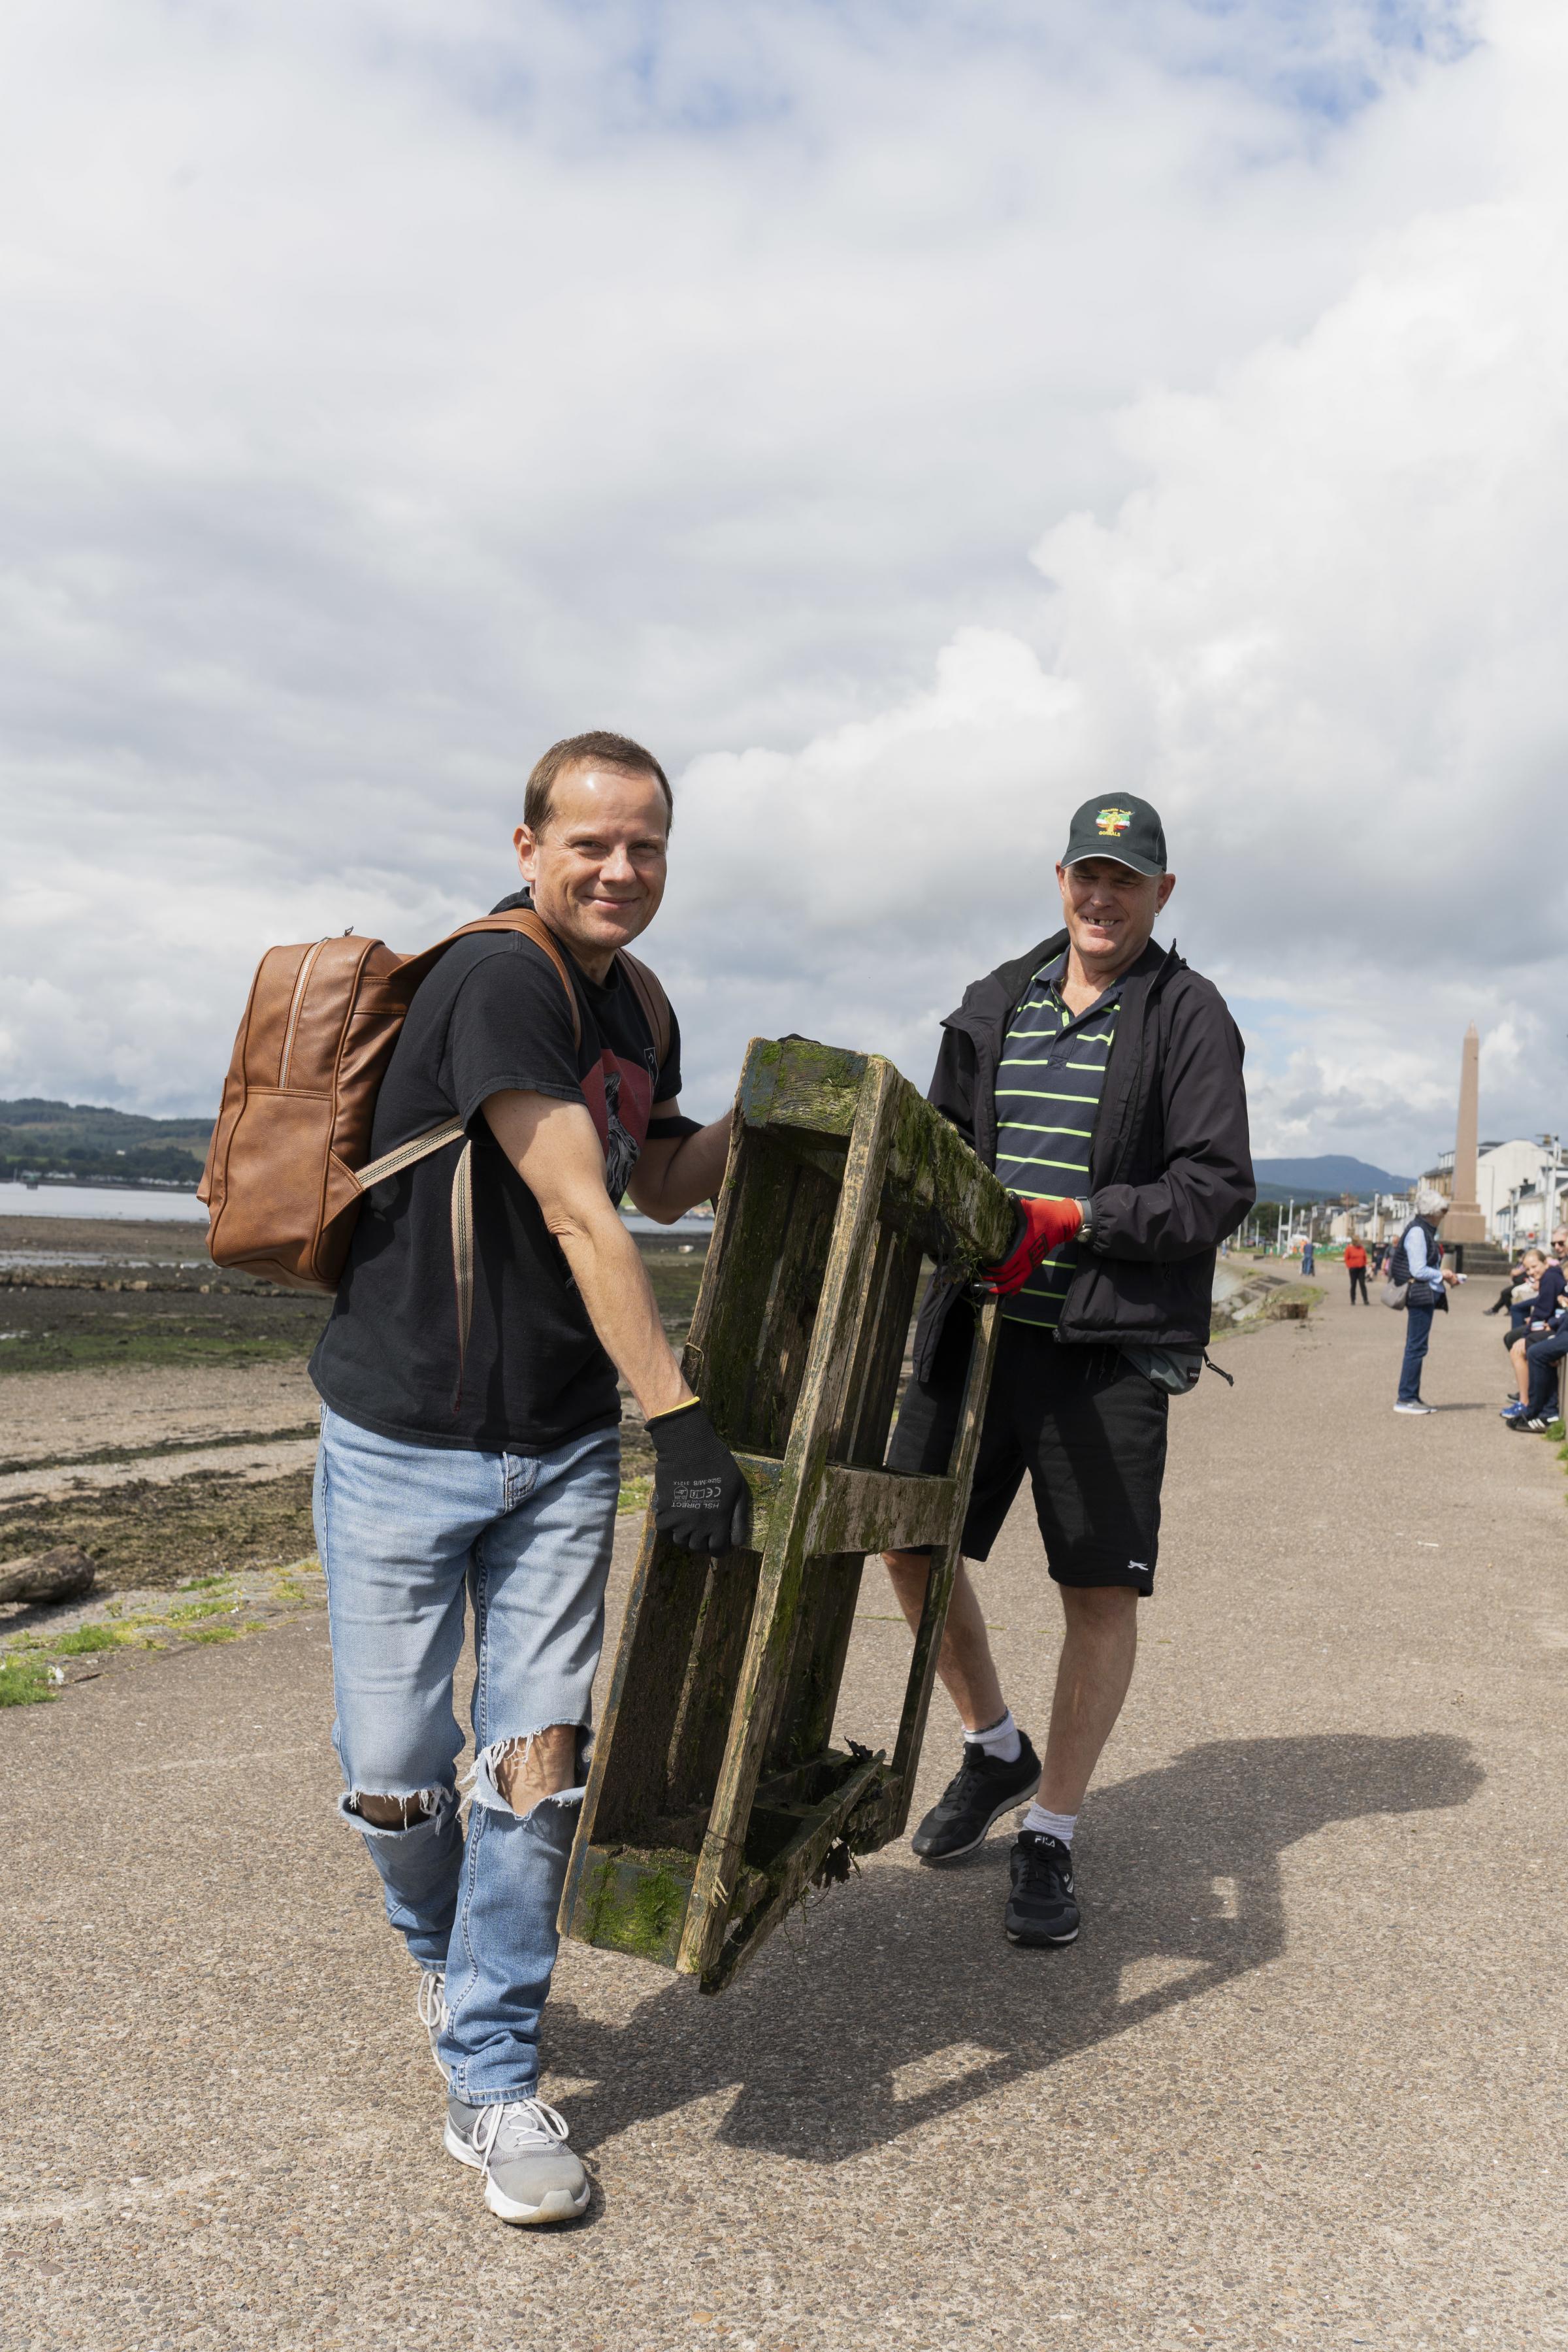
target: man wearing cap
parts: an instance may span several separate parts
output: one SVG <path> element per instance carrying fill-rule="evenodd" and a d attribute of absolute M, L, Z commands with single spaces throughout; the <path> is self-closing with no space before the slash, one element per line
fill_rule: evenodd
<path fill-rule="evenodd" d="M 1132 1677 L 1138 1600 L 1154 1586 L 1169 1396 L 1194 1386 L 1204 1365 L 1216 1244 L 1238 1226 L 1255 1199 L 1239 1033 L 1217 989 L 1151 936 L 1174 886 L 1157 812 L 1131 794 L 1091 800 L 1077 811 L 1058 875 L 1066 928 L 971 986 L 946 1022 L 930 1097 L 1019 1199 L 1019 1233 L 1010 1256 L 987 1273 L 1004 1318 L 962 1548 L 965 1559 L 984 1560 L 1027 1473 L 1050 1575 L 1060 1590 L 1066 1623 L 1043 1764 L 1011 1715 L 992 1658 L 979 1599 L 960 1564 L 938 1670 L 965 1728 L 962 1767 L 912 1839 L 921 1860 L 941 1864 L 974 1850 L 1001 1814 L 1034 1796 L 1013 1850 L 1004 1931 L 1014 1944 L 1044 1948 L 1073 1942 L 1080 1923 L 1071 1851 L 1079 1808 Z M 940 1269 L 921 1307 L 911 1381 L 889 1449 L 889 1467 L 915 1473 L 947 1470 L 973 1332 L 973 1306 Z M 911 1550 L 884 1556 L 910 1626 L 919 1623 L 930 1555 Z"/>

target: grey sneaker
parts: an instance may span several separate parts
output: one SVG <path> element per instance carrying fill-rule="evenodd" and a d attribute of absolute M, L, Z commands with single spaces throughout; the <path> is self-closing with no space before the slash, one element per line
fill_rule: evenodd
<path fill-rule="evenodd" d="M 1422 1402 L 1397 1402 L 1394 1409 L 1396 1412 L 1407 1415 L 1429 1415 L 1436 1410 Z"/>
<path fill-rule="evenodd" d="M 484 2172 L 486 2206 L 501 2220 L 518 2225 L 548 2224 L 577 2218 L 586 2210 L 590 2193 L 588 2179 L 578 2158 L 564 2145 L 569 2128 L 553 2108 L 534 2098 L 473 2107 L 449 2095 L 444 2137 L 445 2147 L 458 2161 Z"/>
<path fill-rule="evenodd" d="M 445 1979 L 442 1971 L 427 1969 L 422 1970 L 417 2002 L 418 2016 L 426 2032 L 431 2055 L 444 2084 L 447 2082 L 447 2072 L 438 2053 L 438 2040 L 448 2021 L 449 2012 L 445 1999 Z"/>

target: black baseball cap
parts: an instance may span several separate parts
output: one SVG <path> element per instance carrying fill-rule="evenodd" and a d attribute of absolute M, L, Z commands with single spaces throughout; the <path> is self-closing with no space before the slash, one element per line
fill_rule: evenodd
<path fill-rule="evenodd" d="M 1131 794 L 1108 794 L 1084 803 L 1074 814 L 1061 863 L 1068 866 L 1092 858 L 1112 858 L 1145 877 L 1158 877 L 1167 872 L 1165 838 L 1160 816 L 1150 803 Z"/>

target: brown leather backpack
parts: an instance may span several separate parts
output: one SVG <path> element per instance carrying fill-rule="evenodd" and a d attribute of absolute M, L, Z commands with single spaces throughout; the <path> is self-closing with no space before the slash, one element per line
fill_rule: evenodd
<path fill-rule="evenodd" d="M 370 1188 L 465 1135 L 453 1118 L 366 1164 L 376 1097 L 414 993 L 452 941 L 479 932 L 512 930 L 530 938 L 550 958 L 567 993 L 575 1043 L 582 1035 L 577 1000 L 562 948 L 542 918 L 531 908 L 518 908 L 469 922 L 419 954 L 399 957 L 381 941 L 352 934 L 267 950 L 258 967 L 237 1040 L 198 1195 L 210 1209 L 209 1251 L 216 1263 L 300 1290 L 330 1294 L 337 1287 L 363 1199 Z M 460 1354 L 466 1348 L 472 1297 L 471 1144 L 465 1143 L 453 1181 L 452 1242 Z M 650 1026 L 661 1066 L 668 1055 L 671 1029 L 668 1002 L 654 974 L 623 950 L 619 959 Z"/>

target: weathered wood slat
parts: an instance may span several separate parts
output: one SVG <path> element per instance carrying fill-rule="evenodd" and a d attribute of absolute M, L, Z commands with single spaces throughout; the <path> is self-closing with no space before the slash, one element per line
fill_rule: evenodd
<path fill-rule="evenodd" d="M 902 1793 L 902 1803 L 887 1832 L 889 1838 L 901 1834 L 906 1822 L 949 1601 L 960 1559 L 959 1539 L 972 1482 L 991 1369 L 1000 1331 L 1000 1311 L 994 1299 L 978 1315 L 969 1384 L 956 1440 L 951 1479 L 955 1494 L 963 1499 L 949 1524 L 946 1540 L 932 1551 L 921 1623 L 918 1630 L 893 1759 L 893 1774 Z"/>
<path fill-rule="evenodd" d="M 798 1128 L 814 1134 L 847 1138 L 854 1128 L 859 1106 L 859 1091 L 870 1065 L 868 1056 L 801 1039 L 785 1041 L 755 1041 L 749 1052 L 738 1095 L 739 1114 L 745 1124 Z"/>
<path fill-rule="evenodd" d="M 942 1541 L 950 1530 L 955 1489 L 954 1479 L 828 1465 L 822 1473 L 806 1517 L 805 1539 L 809 1552 L 831 1549 L 862 1553 L 910 1548 Z"/>
<path fill-rule="evenodd" d="M 719 1990 L 728 1984 L 816 1877 L 831 1846 L 843 1833 L 853 1813 L 881 1778 L 885 1760 L 880 1756 L 865 1759 L 830 1800 L 808 1811 L 795 1834 L 769 1865 L 767 1899 L 744 1911 L 712 1965 L 705 1983 L 708 1990 Z"/>
<path fill-rule="evenodd" d="M 772 1722 L 805 1561 L 805 1527 L 817 1479 L 825 1466 L 827 1430 L 839 1404 L 848 1361 L 845 1343 L 857 1324 L 862 1298 L 858 1285 L 877 1217 L 889 1141 L 882 1112 L 894 1076 L 889 1065 L 872 1062 L 860 1087 L 846 1164 L 845 1193 L 825 1273 L 810 1360 L 796 1409 L 759 1577 L 758 1595 L 725 1758 L 694 1885 L 677 1965 L 701 1977 L 716 1964 L 722 1945 L 767 1729 Z"/>
<path fill-rule="evenodd" d="M 952 1516 L 954 1479 L 829 1464 L 823 1466 L 806 1521 L 807 1544 L 811 1554 L 910 1548 L 942 1539 Z M 776 1523 L 785 1465 L 780 1458 L 742 1453 L 736 1454 L 753 1497 L 753 1541 L 759 1548 L 767 1541 Z"/>

